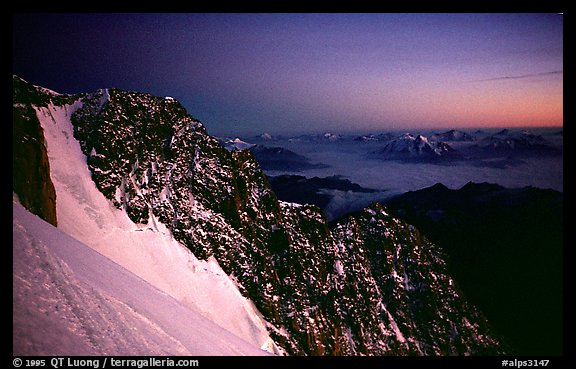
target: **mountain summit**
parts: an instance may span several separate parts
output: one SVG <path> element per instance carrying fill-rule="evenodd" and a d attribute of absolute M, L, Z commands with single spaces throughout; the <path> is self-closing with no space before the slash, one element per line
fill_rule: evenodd
<path fill-rule="evenodd" d="M 430 141 L 427 137 L 420 135 L 415 136 L 409 133 L 407 133 L 389 141 L 383 148 L 377 151 L 370 153 L 370 157 L 385 160 L 396 160 L 410 162 L 420 162 L 435 163 L 444 162 L 461 159 L 461 155 L 448 144 L 441 141 Z"/>
<path fill-rule="evenodd" d="M 323 213 L 318 207 L 278 201 L 253 154 L 249 150 L 229 151 L 174 99 L 115 89 L 105 89 L 79 95 L 56 95 L 14 77 L 14 126 L 33 124 L 39 137 L 45 136 L 49 165 L 29 170 L 39 172 L 40 186 L 32 187 L 21 181 L 13 185 L 15 194 L 22 197 L 25 192 L 45 198 L 47 204 L 55 204 L 57 223 L 69 232 L 83 232 L 74 224 L 72 211 L 61 202 L 74 201 L 81 206 L 74 209 L 103 232 L 111 221 L 107 214 L 125 215 L 123 224 L 151 234 L 166 233 L 201 261 L 217 263 L 242 296 L 257 309 L 275 348 L 272 352 L 294 355 L 486 355 L 503 353 L 502 345 L 481 313 L 465 299 L 446 269 L 446 256 L 414 227 L 389 215 L 385 207 L 376 204 L 330 228 Z M 67 145 L 78 145 L 86 166 L 73 170 L 86 172 L 92 180 L 75 186 L 70 180 L 66 188 L 58 184 L 77 173 L 66 173 Z M 134 239 L 122 246 L 123 262 L 130 267 L 130 253 L 142 246 Z M 91 205 L 87 191 L 93 186 L 108 205 Z M 429 146 L 419 136 L 413 140 L 421 149 Z M 56 196 L 52 196 L 48 183 L 50 178 L 55 182 Z M 25 139 L 14 136 L 15 148 Z M 174 286 L 167 282 L 165 290 L 178 291 Z M 160 242 L 154 246 L 161 250 L 167 246 Z M 29 210 L 43 216 L 33 205 Z M 253 341 L 263 344 L 264 336 Z M 193 296 L 179 296 L 183 301 Z M 57 150 L 56 142 L 64 143 Z"/>

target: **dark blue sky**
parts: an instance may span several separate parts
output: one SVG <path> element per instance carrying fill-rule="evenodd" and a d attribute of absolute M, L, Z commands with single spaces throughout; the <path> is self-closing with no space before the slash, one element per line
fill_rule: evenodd
<path fill-rule="evenodd" d="M 563 16 L 558 14 L 387 14 L 336 13 L 318 14 L 180 14 L 17 14 L 13 15 L 13 72 L 32 83 L 63 93 L 87 92 L 109 87 L 175 97 L 214 134 L 245 134 L 272 132 L 361 130 L 374 132 L 390 129 L 513 126 L 563 126 Z"/>

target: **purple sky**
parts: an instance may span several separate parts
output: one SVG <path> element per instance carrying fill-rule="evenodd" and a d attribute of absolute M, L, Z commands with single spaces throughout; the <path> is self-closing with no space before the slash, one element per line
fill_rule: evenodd
<path fill-rule="evenodd" d="M 555 13 L 495 14 L 393 14 L 385 13 L 265 14 L 42 14 L 13 16 L 13 72 L 32 83 L 63 93 L 87 92 L 106 87 L 114 87 L 176 98 L 214 134 L 245 134 L 309 131 L 383 131 L 391 129 L 517 126 L 563 126 L 563 16 Z"/>

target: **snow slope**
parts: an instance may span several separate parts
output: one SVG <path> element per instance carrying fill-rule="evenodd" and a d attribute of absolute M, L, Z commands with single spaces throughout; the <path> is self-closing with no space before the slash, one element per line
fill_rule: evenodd
<path fill-rule="evenodd" d="M 73 127 L 70 121 L 71 114 L 82 105 L 80 101 L 72 105 L 36 107 L 37 115 L 44 131 L 51 171 L 51 178 L 56 188 L 58 225 L 59 229 L 117 263 L 193 310 L 257 347 L 263 347 L 274 353 L 280 353 L 266 331 L 266 323 L 252 303 L 241 295 L 234 282 L 220 267 L 214 258 L 204 261 L 199 260 L 186 248 L 176 241 L 166 227 L 153 218 L 145 225 L 133 223 L 124 212 L 115 208 L 97 189 L 86 164 L 86 158 L 73 134 Z"/>
<path fill-rule="evenodd" d="M 169 296 L 114 262 L 27 211 L 15 201 L 13 207 L 13 355 L 261 355 L 267 353 L 219 326 L 198 312 Z"/>

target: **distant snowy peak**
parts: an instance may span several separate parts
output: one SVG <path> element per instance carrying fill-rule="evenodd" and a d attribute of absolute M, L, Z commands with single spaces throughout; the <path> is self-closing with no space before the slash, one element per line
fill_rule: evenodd
<path fill-rule="evenodd" d="M 406 133 L 388 142 L 381 150 L 373 152 L 372 155 L 381 159 L 388 160 L 424 161 L 450 160 L 459 158 L 459 154 L 449 145 L 443 142 L 431 141 L 426 137 L 421 135 L 414 136 L 412 133 Z"/>
<path fill-rule="evenodd" d="M 512 131 L 505 129 L 494 135 L 486 137 L 479 141 L 472 149 L 487 154 L 535 154 L 539 155 L 544 154 L 558 154 L 562 151 L 556 148 L 547 140 L 543 136 L 534 134 L 529 131 L 512 132 Z"/>
<path fill-rule="evenodd" d="M 331 133 L 332 132 L 327 132 L 323 134 L 324 139 L 325 139 L 329 141 L 336 141 L 340 139 L 341 137 L 339 135 Z"/>
<path fill-rule="evenodd" d="M 372 134 L 357 136 L 353 138 L 353 141 L 370 142 L 383 142 L 388 141 L 394 138 L 395 136 L 391 133 L 381 133 L 379 134 Z"/>
<path fill-rule="evenodd" d="M 453 129 L 446 132 L 441 133 L 437 133 L 430 136 L 430 140 L 435 141 L 473 141 L 476 139 L 470 135 L 465 132 Z"/>
<path fill-rule="evenodd" d="M 327 143 L 334 142 L 341 140 L 344 137 L 341 135 L 329 132 L 326 132 L 322 134 L 306 134 L 290 138 L 288 141 L 291 142 L 313 142 L 322 143 L 329 142 Z"/>
<path fill-rule="evenodd" d="M 240 151 L 249 149 L 255 146 L 255 144 L 248 143 L 244 141 L 239 138 L 233 138 L 235 139 L 224 141 L 224 146 L 227 150 L 232 151 Z"/>

